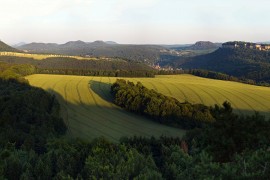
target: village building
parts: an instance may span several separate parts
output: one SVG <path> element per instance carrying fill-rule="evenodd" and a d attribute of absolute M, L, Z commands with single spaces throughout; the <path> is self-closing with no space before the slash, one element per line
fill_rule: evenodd
<path fill-rule="evenodd" d="M 222 48 L 229 48 L 233 49 L 238 48 L 246 48 L 250 49 L 263 50 L 267 51 L 270 50 L 270 44 L 259 44 L 239 41 L 235 41 L 233 42 L 227 42 L 222 44 Z"/>
<path fill-rule="evenodd" d="M 237 42 L 225 42 L 227 43 L 223 43 L 222 46 L 224 48 L 233 48 L 231 49 L 235 48 L 238 48 L 239 46 Z"/>
<path fill-rule="evenodd" d="M 261 44 L 261 49 L 264 50 L 270 50 L 270 44 Z"/>

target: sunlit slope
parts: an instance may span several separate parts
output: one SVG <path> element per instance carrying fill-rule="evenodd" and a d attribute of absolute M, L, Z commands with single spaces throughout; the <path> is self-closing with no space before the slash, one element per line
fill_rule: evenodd
<path fill-rule="evenodd" d="M 63 108 L 63 115 L 69 127 L 70 133 L 75 136 L 90 138 L 101 136 L 107 137 L 113 140 L 117 140 L 123 136 L 139 135 L 146 136 L 174 135 L 175 136 L 183 134 L 183 131 L 155 123 L 144 118 L 120 109 L 111 103 L 110 86 L 116 79 L 111 77 L 92 77 L 74 76 L 52 75 L 32 75 L 27 77 L 31 85 L 41 87 L 56 94 Z M 270 88 L 255 86 L 233 82 L 208 79 L 189 75 L 173 75 L 171 76 L 158 76 L 155 78 L 124 78 L 134 82 L 141 81 L 147 88 L 154 89 L 166 95 L 174 97 L 181 101 L 188 101 L 192 103 L 202 103 L 208 105 L 221 104 L 226 100 L 230 102 L 237 113 L 252 114 L 256 110 L 270 118 Z"/>
<path fill-rule="evenodd" d="M 98 60 L 95 58 L 89 58 L 91 57 L 87 58 L 78 56 L 59 55 L 55 54 L 32 54 L 26 53 L 10 52 L 0 52 L 0 56 L 13 56 L 17 57 L 32 58 L 36 60 L 43 60 L 47 58 L 51 58 L 60 57 L 65 58 L 63 57 L 68 58 L 73 58 L 79 60 Z"/>

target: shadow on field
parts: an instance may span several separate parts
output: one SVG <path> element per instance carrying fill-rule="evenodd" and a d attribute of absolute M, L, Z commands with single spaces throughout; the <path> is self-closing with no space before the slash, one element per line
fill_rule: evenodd
<path fill-rule="evenodd" d="M 79 137 L 85 140 L 92 140 L 100 137 L 104 137 L 114 142 L 118 142 L 123 137 L 129 137 L 138 136 L 151 138 L 152 137 L 169 136 L 178 137 L 182 137 L 186 131 L 184 130 L 173 127 L 168 126 L 155 122 L 150 119 L 140 116 L 130 112 L 127 112 L 118 108 L 114 108 L 103 106 L 100 104 L 86 104 L 82 102 L 80 94 L 75 102 L 73 98 L 75 94 L 71 94 L 65 91 L 67 93 L 60 94 L 53 89 L 47 89 L 46 91 L 55 96 L 59 103 L 61 109 L 60 113 L 67 127 L 67 133 L 68 137 L 75 138 Z M 94 86 L 94 89 L 100 85 L 92 82 L 91 86 Z M 68 101 L 72 100 L 73 102 Z"/>
<path fill-rule="evenodd" d="M 53 89 L 47 89 L 46 91 L 55 96 L 60 106 L 60 114 L 64 121 L 67 127 L 67 134 L 69 138 L 81 138 L 87 141 L 91 141 L 96 138 L 106 138 L 114 142 L 118 142 L 124 136 L 115 135 L 114 133 L 110 134 L 109 128 L 114 125 L 99 121 L 97 114 L 98 109 L 102 108 L 105 111 L 109 112 L 112 109 L 105 107 L 101 107 L 97 105 L 89 105 L 82 102 L 80 96 L 77 102 L 73 103 L 68 100 L 71 95 L 72 94 L 66 93 L 62 95 Z M 94 117 L 98 118 L 95 120 L 92 118 Z M 103 128 L 107 129 L 106 132 Z M 106 116 L 106 114 L 102 116 Z"/>
<path fill-rule="evenodd" d="M 106 83 L 98 81 L 93 80 L 89 81 L 89 83 L 90 88 L 95 92 L 93 93 L 95 93 L 100 96 L 103 100 L 113 103 L 113 98 L 110 92 L 111 86 L 111 84 Z"/>

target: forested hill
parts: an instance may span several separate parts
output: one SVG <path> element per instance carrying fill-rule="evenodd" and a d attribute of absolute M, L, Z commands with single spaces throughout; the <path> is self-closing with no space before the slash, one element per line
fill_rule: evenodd
<path fill-rule="evenodd" d="M 186 49 L 191 50 L 204 50 L 213 49 L 217 49 L 218 47 L 218 45 L 209 41 L 199 41 L 194 44 L 188 47 L 186 47 Z"/>
<path fill-rule="evenodd" d="M 270 64 L 270 51 L 263 51 L 248 49 L 236 49 L 220 48 L 212 53 L 189 58 L 184 60 L 177 60 L 172 63 L 176 67 L 181 67 L 185 69 L 204 69 L 219 72 L 225 73 L 233 76 L 246 78 L 247 79 L 251 79 L 258 82 L 263 81 L 270 83 L 270 70 L 269 72 Z"/>
<path fill-rule="evenodd" d="M 0 42 L 0 52 L 6 52 L 4 51 L 11 52 L 20 52 L 20 51 L 8 45 L 1 41 Z"/>
<path fill-rule="evenodd" d="M 17 48 L 21 50 L 26 50 L 31 53 L 50 53 L 55 54 L 78 55 L 86 56 L 101 57 L 117 57 L 129 59 L 134 61 L 147 62 L 151 63 L 155 62 L 159 59 L 161 52 L 166 51 L 166 48 L 160 46 L 154 45 L 129 45 L 110 43 L 111 42 L 96 41 L 91 43 L 87 43 L 82 41 L 71 41 L 64 44 L 57 44 L 51 43 L 47 44 L 43 43 L 34 43 L 26 44 Z"/>
<path fill-rule="evenodd" d="M 122 59 L 116 58 L 110 58 L 94 60 L 78 60 L 74 58 L 60 57 L 55 57 L 49 58 L 39 61 L 31 58 L 10 56 L 4 56 L 0 58 L 0 62 L 15 64 L 31 64 L 37 68 L 37 73 L 48 74 L 85 75 L 100 76 L 126 77 L 153 77 L 156 71 L 152 68 L 148 66 L 143 63 L 126 61 Z"/>

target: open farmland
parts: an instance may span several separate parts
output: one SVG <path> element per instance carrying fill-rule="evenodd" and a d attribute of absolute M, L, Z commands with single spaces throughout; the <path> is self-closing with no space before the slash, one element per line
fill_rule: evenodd
<path fill-rule="evenodd" d="M 146 136 L 158 136 L 163 135 L 182 136 L 184 131 L 174 128 L 166 126 L 153 122 L 142 117 L 125 111 L 112 104 L 112 98 L 110 94 L 110 85 L 117 79 L 110 77 L 96 77 L 53 75 L 32 75 L 27 77 L 31 85 L 43 88 L 55 94 L 59 100 L 62 106 L 62 114 L 69 128 L 69 131 L 72 136 L 92 139 L 95 137 L 104 136 L 112 140 L 117 141 L 120 137 L 125 136 L 139 135 Z M 237 113 L 251 114 L 255 111 L 258 111 L 270 118 L 270 88 L 255 86 L 234 82 L 215 80 L 197 77 L 190 75 L 172 75 L 170 76 L 158 76 L 155 78 L 122 78 L 135 82 L 140 81 L 148 88 L 156 90 L 166 95 L 174 97 L 181 101 L 188 101 L 192 103 L 202 103 L 208 105 L 221 104 L 226 100 L 230 102 Z"/>
<path fill-rule="evenodd" d="M 97 60 L 97 58 L 87 58 L 79 56 L 71 56 L 65 55 L 49 54 L 33 54 L 25 53 L 9 52 L 0 52 L 0 56 L 13 56 L 17 57 L 32 58 L 36 60 L 42 60 L 48 58 L 58 57 L 73 58 L 79 60 Z"/>

